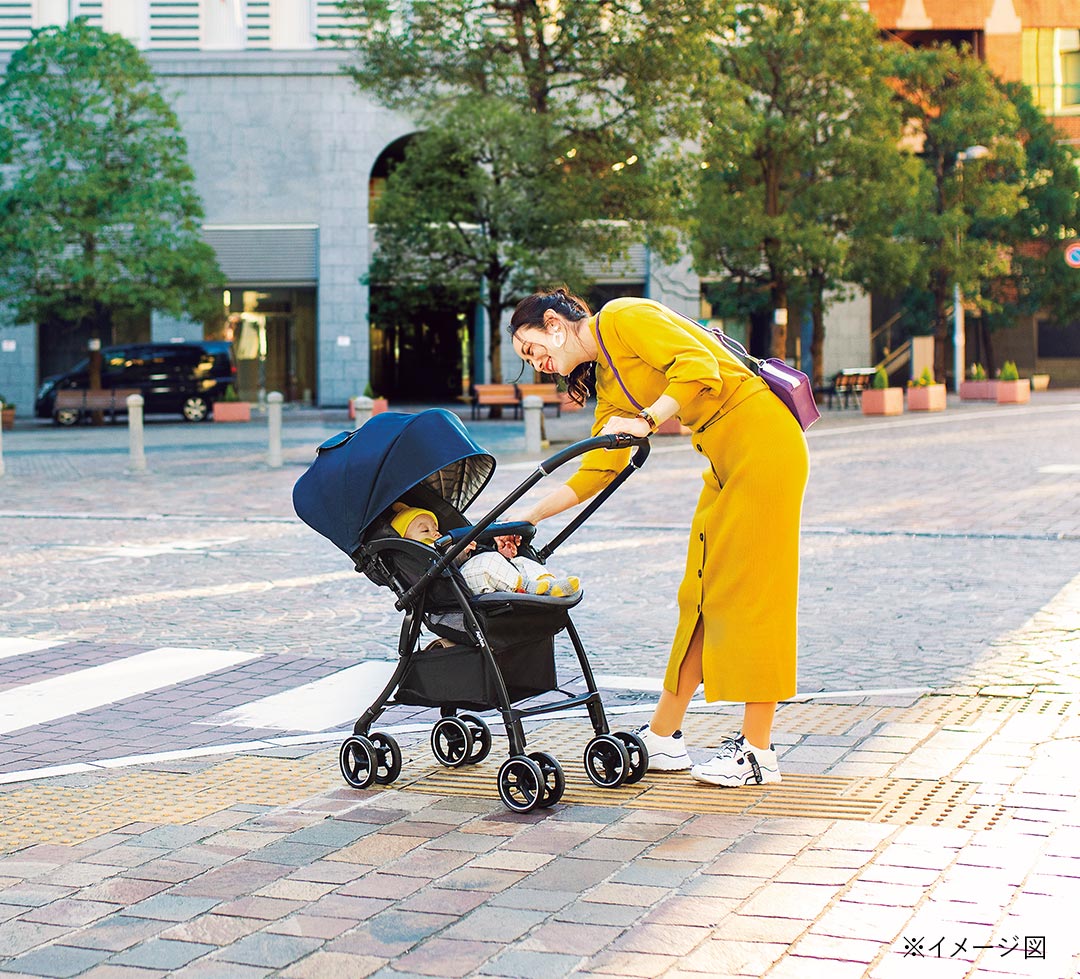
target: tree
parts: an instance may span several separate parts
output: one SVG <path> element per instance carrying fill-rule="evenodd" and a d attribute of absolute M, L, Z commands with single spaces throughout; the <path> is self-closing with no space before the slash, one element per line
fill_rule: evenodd
<path fill-rule="evenodd" d="M 81 17 L 64 26 L 37 30 L 28 44 L 13 54 L 0 87 L 0 233 L 0 302 L 8 306 L 18 321 L 83 326 L 107 337 L 114 316 L 153 310 L 199 318 L 217 310 L 209 289 L 222 281 L 213 250 L 199 238 L 202 213 L 177 118 L 157 88 L 153 74 L 134 46 L 123 38 L 91 27 Z"/>
<path fill-rule="evenodd" d="M 531 288 L 562 280 L 581 287 L 587 259 L 618 254 L 635 238 L 646 237 L 665 255 L 673 254 L 668 224 L 674 187 L 666 154 L 692 117 L 686 81 L 706 31 L 719 21 L 726 0 L 609 0 L 558 4 L 535 0 L 346 0 L 343 6 L 351 26 L 340 41 L 358 50 L 351 77 L 386 105 L 409 112 L 428 133 L 389 178 L 377 215 L 379 251 L 368 281 L 390 287 L 383 296 L 404 295 L 419 282 L 436 281 L 460 290 L 479 272 L 491 335 L 491 378 L 501 380 L 500 324 L 505 309 Z"/>
<path fill-rule="evenodd" d="M 1037 106 L 1028 87 L 1018 82 L 999 82 L 1000 88 L 1015 108 L 1019 119 L 1018 137 L 1025 151 L 1021 165 L 1004 176 L 1020 185 L 1024 203 L 1012 217 L 993 218 L 971 229 L 974 234 L 989 233 L 990 238 L 1012 242 L 1008 255 L 1010 263 L 1005 277 L 985 283 L 981 292 L 993 303 L 981 320 L 988 331 L 1015 325 L 1017 317 L 1045 312 L 1063 324 L 1074 320 L 1080 307 L 1080 274 L 1063 261 L 1062 247 L 1080 234 L 1080 156 Z M 989 331 L 984 337 L 989 354 L 987 366 L 994 367 Z"/>
<path fill-rule="evenodd" d="M 914 176 L 899 148 L 900 125 L 882 69 L 884 58 L 873 19 L 854 5 L 838 0 L 778 0 L 772 3 L 740 6 L 735 30 L 711 46 L 714 82 L 706 109 L 701 176 L 693 204 L 693 253 L 699 274 L 723 273 L 753 293 L 768 311 L 786 311 L 798 290 L 810 298 L 815 320 L 814 371 L 820 382 L 824 310 L 828 295 L 846 282 L 879 282 L 884 271 L 902 272 L 910 246 L 892 236 Z M 787 326 L 781 315 L 773 324 L 770 355 L 782 357 L 787 353 Z"/>
<path fill-rule="evenodd" d="M 1005 96 L 991 71 L 967 49 L 958 50 L 947 46 L 913 49 L 896 46 L 892 50 L 892 65 L 901 106 L 910 128 L 922 141 L 921 158 L 924 165 L 923 190 L 916 206 L 908 210 L 904 232 L 921 243 L 921 256 L 916 280 L 929 294 L 935 346 L 934 371 L 938 381 L 946 378 L 946 354 L 955 286 L 972 305 L 984 309 L 991 301 L 979 291 L 981 282 L 1007 272 L 1010 262 L 1008 243 L 1001 233 L 1023 204 L 1022 187 L 1015 175 L 1025 167 L 1017 110 Z M 963 153 L 974 147 L 986 147 L 985 155 L 965 160 Z"/>

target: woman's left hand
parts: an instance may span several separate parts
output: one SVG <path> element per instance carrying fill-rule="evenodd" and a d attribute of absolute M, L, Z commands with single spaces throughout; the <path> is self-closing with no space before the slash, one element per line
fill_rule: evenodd
<path fill-rule="evenodd" d="M 644 418 L 636 416 L 621 416 L 608 419 L 601 431 L 601 435 L 626 433 L 639 438 L 647 437 L 653 432 L 649 424 Z"/>

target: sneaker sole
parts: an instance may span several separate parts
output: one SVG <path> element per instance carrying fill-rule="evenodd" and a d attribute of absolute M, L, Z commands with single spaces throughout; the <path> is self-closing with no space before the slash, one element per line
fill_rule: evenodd
<path fill-rule="evenodd" d="M 647 770 L 655 772 L 657 771 L 664 772 L 687 771 L 693 768 L 691 760 L 684 763 L 672 762 L 674 763 L 665 763 L 661 761 L 656 762 L 650 757 L 649 765 Z"/>
<path fill-rule="evenodd" d="M 782 779 L 781 775 L 777 772 L 774 777 L 772 773 L 763 773 L 763 782 L 758 782 L 752 778 L 748 779 L 728 778 L 721 776 L 716 776 L 692 770 L 692 777 L 700 782 L 724 788 L 735 788 L 745 786 L 756 786 L 779 783 Z"/>

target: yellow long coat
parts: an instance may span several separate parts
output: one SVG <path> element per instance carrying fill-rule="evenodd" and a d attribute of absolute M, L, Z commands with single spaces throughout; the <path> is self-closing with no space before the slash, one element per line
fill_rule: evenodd
<path fill-rule="evenodd" d="M 593 431 L 597 435 L 610 417 L 633 415 L 664 393 L 680 403 L 679 419 L 693 431 L 692 444 L 710 463 L 703 475 L 704 486 L 692 519 L 685 574 L 678 592 L 679 619 L 664 682 L 668 691 L 677 691 L 679 669 L 699 617 L 704 622 L 703 673 L 707 701 L 766 702 L 786 699 L 796 692 L 796 654 L 800 519 L 808 468 L 807 444 L 798 423 L 768 388 L 710 334 L 654 301 L 626 297 L 609 302 L 588 322 L 601 350 L 596 365 L 597 403 Z M 599 451 L 586 454 L 568 484 L 583 501 L 603 488 L 628 461 L 629 451 Z"/>

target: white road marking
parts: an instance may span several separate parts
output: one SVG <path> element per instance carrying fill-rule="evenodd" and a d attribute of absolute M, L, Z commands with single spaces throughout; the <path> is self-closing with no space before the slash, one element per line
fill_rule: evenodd
<path fill-rule="evenodd" d="M 1053 464 L 1040 467 L 1036 470 L 1040 474 L 1052 474 L 1069 475 L 1080 474 L 1080 465 L 1076 464 Z"/>
<path fill-rule="evenodd" d="M 211 725 L 238 726 L 248 728 L 318 732 L 354 720 L 373 703 L 393 673 L 397 663 L 389 661 L 369 661 L 345 669 L 313 682 L 226 711 L 217 717 L 200 723 Z"/>
<path fill-rule="evenodd" d="M 99 559 L 129 559 L 188 553 L 204 552 L 218 549 L 247 539 L 243 537 L 227 537 L 215 539 L 179 539 L 149 544 L 133 544 L 129 543 L 109 546 L 79 545 L 68 545 L 73 550 L 99 554 Z"/>
<path fill-rule="evenodd" d="M 0 659 L 21 655 L 28 653 L 42 651 L 62 644 L 62 641 L 43 641 L 18 638 L 0 637 Z"/>
<path fill-rule="evenodd" d="M 106 705 L 140 694 L 170 686 L 255 659 L 256 654 L 233 651 L 163 647 L 116 661 L 0 691 L 0 735 Z"/>

